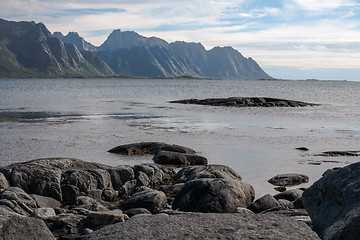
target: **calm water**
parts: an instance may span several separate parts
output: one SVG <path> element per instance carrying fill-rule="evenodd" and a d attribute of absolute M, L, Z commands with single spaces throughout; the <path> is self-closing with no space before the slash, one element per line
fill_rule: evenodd
<path fill-rule="evenodd" d="M 224 164 L 230 166 L 255 187 L 258 198 L 265 193 L 275 193 L 272 186 L 267 183 L 268 178 L 280 173 L 303 173 L 309 175 L 311 183 L 317 180 L 326 169 L 345 165 L 360 160 L 358 157 L 327 157 L 313 156 L 323 151 L 342 150 L 360 150 L 360 82 L 264 81 L 184 80 L 78 79 L 0 79 L 0 166 L 45 157 L 71 157 L 113 165 L 127 164 L 132 165 L 151 161 L 151 156 L 143 157 L 127 157 L 106 153 L 109 149 L 118 145 L 143 141 L 157 141 L 188 146 L 207 158 L 211 164 Z M 301 108 L 230 108 L 174 104 L 168 101 L 191 98 L 230 97 L 232 96 L 251 97 L 258 96 L 291 99 L 322 104 L 321 106 Z M 295 147 L 307 147 L 311 151 L 299 152 Z"/>

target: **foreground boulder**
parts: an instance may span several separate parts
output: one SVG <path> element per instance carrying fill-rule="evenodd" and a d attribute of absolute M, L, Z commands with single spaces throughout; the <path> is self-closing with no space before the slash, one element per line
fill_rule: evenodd
<path fill-rule="evenodd" d="M 303 193 L 302 199 L 303 203 L 313 222 L 314 229 L 322 239 L 358 239 L 360 235 L 360 163 L 355 163 L 340 169 L 329 173 L 316 182 Z"/>
<path fill-rule="evenodd" d="M 163 214 L 151 215 L 137 215 L 122 223 L 107 226 L 95 231 L 86 238 L 87 240 L 110 239 L 191 239 L 275 239 L 291 239 L 304 240 L 319 239 L 317 235 L 305 223 L 296 221 L 286 216 L 271 214 L 243 214 L 239 213 L 235 214 L 221 214 L 211 213 L 207 214 L 201 213 L 183 213 L 174 215 Z"/>
<path fill-rule="evenodd" d="M 241 177 L 229 167 L 221 165 L 208 165 L 206 166 L 196 166 L 184 168 L 177 173 L 174 179 L 174 184 L 179 184 L 184 183 L 177 193 L 173 202 L 172 208 L 183 211 L 204 212 L 210 212 L 225 213 L 234 212 L 237 207 L 248 207 L 254 199 L 255 195 L 255 191 L 251 185 L 245 182 L 243 182 Z"/>
<path fill-rule="evenodd" d="M 209 212 L 222 213 L 233 213 L 237 207 L 248 207 L 254 199 L 255 192 L 251 185 L 245 182 L 222 178 L 203 178 L 186 182 L 179 192 L 177 193 L 172 206 L 173 210 L 177 209 L 183 211 L 200 212 L 211 213 Z"/>
<path fill-rule="evenodd" d="M 42 220 L 35 218 L 25 217 L 15 213 L 3 206 L 0 206 L 0 239 L 8 240 L 25 239 L 33 240 L 42 239 L 48 239 L 50 240 L 55 238 L 46 225 Z"/>
<path fill-rule="evenodd" d="M 316 106 L 317 104 L 303 102 L 283 99 L 270 98 L 262 97 L 231 97 L 229 98 L 221 98 L 201 99 L 203 100 L 197 99 L 190 99 L 175 101 L 170 102 L 173 103 L 192 104 L 205 105 L 217 106 L 238 107 L 299 107 L 312 106 Z"/>

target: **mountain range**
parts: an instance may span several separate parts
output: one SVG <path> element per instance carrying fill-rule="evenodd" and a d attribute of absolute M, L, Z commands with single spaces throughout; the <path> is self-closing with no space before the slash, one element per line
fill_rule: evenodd
<path fill-rule="evenodd" d="M 117 76 L 140 77 L 157 77 L 162 78 L 185 77 L 228 79 L 271 79 L 252 58 L 246 58 L 239 52 L 231 47 L 216 47 L 207 51 L 201 43 L 190 43 L 179 41 L 170 43 L 157 37 L 144 37 L 133 31 L 114 30 L 102 45 L 97 47 L 88 42 L 76 32 L 70 32 L 65 36 L 59 32 L 51 33 L 44 24 L 32 22 L 13 22 L 0 19 L 0 77 L 108 77 Z"/>

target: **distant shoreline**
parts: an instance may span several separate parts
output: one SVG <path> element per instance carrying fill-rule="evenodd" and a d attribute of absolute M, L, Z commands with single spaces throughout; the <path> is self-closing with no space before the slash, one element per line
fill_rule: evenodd
<path fill-rule="evenodd" d="M 124 76 L 100 76 L 84 77 L 80 76 L 76 77 L 72 76 L 71 77 L 67 76 L 58 76 L 54 77 L 44 76 L 23 76 L 17 77 L 11 76 L 13 77 L 0 76 L 0 79 L 125 79 L 144 80 L 149 79 L 149 80 L 153 79 L 174 80 L 223 80 L 252 81 L 293 81 L 316 82 L 360 82 L 358 81 L 349 80 L 343 79 L 345 80 L 336 79 L 332 80 L 328 79 L 282 79 L 278 78 L 266 79 L 229 79 L 207 78 L 195 77 L 189 76 L 167 77 L 146 77 Z"/>

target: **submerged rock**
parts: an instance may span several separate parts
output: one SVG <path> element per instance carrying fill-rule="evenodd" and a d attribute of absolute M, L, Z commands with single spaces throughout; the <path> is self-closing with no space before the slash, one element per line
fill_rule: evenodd
<path fill-rule="evenodd" d="M 126 155 L 136 155 L 151 154 L 155 155 L 161 151 L 166 151 L 182 153 L 195 153 L 195 151 L 189 148 L 177 145 L 172 145 L 164 143 L 158 142 L 140 142 L 142 143 L 137 143 L 122 145 L 116 147 L 109 150 L 108 152 Z"/>
<path fill-rule="evenodd" d="M 298 149 L 296 150 L 303 151 L 309 151 L 309 149 L 305 147 L 299 147 L 295 149 Z"/>
<path fill-rule="evenodd" d="M 341 169 L 329 173 L 316 182 L 303 193 L 302 199 L 303 203 L 313 222 L 314 228 L 321 238 L 326 240 L 331 239 L 358 239 L 360 235 L 360 163 L 358 162 L 347 166 Z"/>
<path fill-rule="evenodd" d="M 317 156 L 327 156 L 331 157 L 344 156 L 353 156 L 357 157 L 360 156 L 360 151 L 326 151 L 328 152 L 323 152 Z"/>
<path fill-rule="evenodd" d="M 317 104 L 291 100 L 271 98 L 261 97 L 247 97 L 249 98 L 241 97 L 232 97 L 228 98 L 221 98 L 201 99 L 203 100 L 197 99 L 190 99 L 174 101 L 170 103 L 192 104 L 205 105 L 217 106 L 236 107 L 298 107 L 313 106 L 317 106 Z"/>
<path fill-rule="evenodd" d="M 268 180 L 268 182 L 276 186 L 293 186 L 298 185 L 303 183 L 307 183 L 309 180 L 308 176 L 301 174 L 289 173 L 291 174 L 280 174 L 275 176 Z"/>

